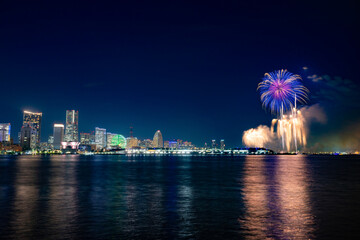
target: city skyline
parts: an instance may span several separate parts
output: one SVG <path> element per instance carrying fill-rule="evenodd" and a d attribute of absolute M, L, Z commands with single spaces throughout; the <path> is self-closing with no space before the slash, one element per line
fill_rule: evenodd
<path fill-rule="evenodd" d="M 61 142 L 78 142 L 86 144 L 90 144 L 90 139 L 92 135 L 94 138 L 92 143 L 99 146 L 106 147 L 112 141 L 107 139 L 109 135 L 116 135 L 117 138 L 122 135 L 127 136 L 127 134 L 118 134 L 107 132 L 107 129 L 105 128 L 96 127 L 90 131 L 89 130 L 82 132 L 78 132 L 79 123 L 78 119 L 79 111 L 77 110 L 66 110 L 65 120 L 66 124 L 60 123 L 54 123 L 52 127 L 52 134 L 46 136 L 42 136 L 35 131 L 36 139 L 41 138 L 44 140 L 36 143 L 38 147 L 41 142 L 49 142 L 50 137 L 53 141 L 52 144 L 54 145 L 54 149 L 60 149 Z M 18 133 L 19 139 L 12 137 L 15 133 L 11 132 L 10 129 L 11 123 L 0 123 L 0 129 L 2 134 L 7 136 L 9 142 L 10 142 L 10 138 L 14 140 L 14 144 L 15 143 L 22 145 L 21 138 L 21 128 Z M 166 138 L 164 141 L 160 130 L 156 130 L 152 138 L 152 142 L 157 141 L 156 146 L 151 146 L 160 148 L 164 147 L 164 143 L 165 141 L 169 142 L 174 141 L 179 145 L 179 143 L 175 141 L 183 141 L 179 138 Z M 41 123 L 43 112 L 36 113 L 30 112 L 32 111 L 25 110 L 23 116 L 23 127 L 28 123 L 24 120 L 26 115 L 30 115 L 41 116 L 40 123 L 36 124 L 36 128 L 42 129 Z M 134 127 L 130 126 L 130 132 L 127 138 L 138 138 L 132 136 Z M 144 141 L 149 140 L 150 136 L 142 138 L 139 138 L 139 140 Z M 206 142 L 202 144 L 198 145 L 198 147 L 203 147 Z M 96 138 L 96 133 L 98 129 L 98 138 Z M 222 138 L 221 141 L 225 141 Z M 147 144 L 146 147 L 150 147 Z M 184 141 L 187 143 L 189 141 Z M 170 149 L 172 147 L 169 145 Z M 67 128 L 64 126 L 68 126 Z M 138 142 L 137 144 L 142 142 Z M 192 145 L 190 141 L 190 145 Z"/>
<path fill-rule="evenodd" d="M 206 4 L 196 3 L 152 3 L 118 2 L 108 5 L 104 3 L 88 4 L 72 3 L 70 7 L 66 4 L 24 2 L 20 4 L 9 1 L 1 4 L 3 11 L 0 25 L 4 38 L 0 38 L 1 62 L 0 68 L 4 102 L 0 101 L 1 112 L 0 123 L 12 123 L 12 137 L 16 140 L 16 132 L 21 126 L 20 120 L 23 110 L 43 113 L 41 141 L 46 141 L 54 123 L 64 123 L 63 111 L 67 109 L 77 109 L 81 112 L 78 132 L 86 132 L 97 127 L 109 128 L 113 132 L 127 134 L 130 125 L 136 129 L 136 136 L 141 139 L 150 138 L 158 128 L 169 138 L 191 139 L 196 145 L 211 144 L 211 139 L 225 139 L 228 147 L 242 146 L 242 133 L 249 128 L 269 123 L 274 116 L 263 110 L 256 88 L 266 72 L 282 69 L 300 75 L 305 86 L 310 90 L 309 105 L 319 104 L 327 116 L 327 123 L 311 125 L 308 147 L 317 151 L 326 150 L 338 151 L 352 149 L 359 145 L 358 135 L 360 131 L 360 98 L 357 93 L 360 83 L 357 69 L 360 50 L 357 37 L 352 29 L 357 29 L 358 15 L 351 3 L 334 4 L 327 3 L 325 12 L 323 4 L 317 2 L 300 4 L 279 1 L 270 3 L 234 2 L 221 4 L 210 1 Z"/>
<path fill-rule="evenodd" d="M 101 151 L 103 150 L 141 148 L 145 149 L 149 148 L 192 149 L 196 147 L 192 143 L 186 140 L 184 141 L 180 139 L 164 140 L 160 130 L 156 131 L 152 139 L 146 138 L 138 138 L 133 136 L 133 128 L 131 125 L 130 130 L 129 137 L 126 138 L 121 134 L 109 132 L 106 128 L 95 127 L 94 131 L 86 132 L 78 132 L 79 120 L 79 110 L 66 110 L 65 114 L 66 124 L 58 123 L 53 123 L 53 130 L 52 134 L 42 137 L 47 139 L 47 141 L 39 141 L 42 127 L 41 123 L 43 113 L 41 112 L 34 113 L 27 110 L 23 112 L 23 124 L 19 133 L 18 134 L 18 142 L 11 137 L 11 123 L 0 123 L 0 141 L 6 145 L 18 144 L 24 151 L 31 150 L 61 150 L 70 147 L 77 150 L 81 146 L 95 146 L 91 150 Z M 224 150 L 223 145 L 221 143 L 221 149 Z M 90 151 L 90 147 L 86 151 Z M 196 146 L 201 148 L 203 146 Z"/>

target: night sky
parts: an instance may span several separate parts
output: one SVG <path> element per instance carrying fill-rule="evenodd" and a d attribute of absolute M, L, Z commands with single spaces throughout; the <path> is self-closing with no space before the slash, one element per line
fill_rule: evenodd
<path fill-rule="evenodd" d="M 242 146 L 242 132 L 262 124 L 269 125 L 272 116 L 262 108 L 256 88 L 265 73 L 283 68 L 302 76 L 305 84 L 311 91 L 310 104 L 320 104 L 327 116 L 327 123 L 313 125 L 309 141 L 315 147 L 331 134 L 334 142 L 342 142 L 341 137 L 354 124 L 359 134 L 351 137 L 360 137 L 358 93 L 360 57 L 358 11 L 355 5 L 342 1 L 337 4 L 316 2 L 295 4 L 288 1 L 210 1 L 171 1 L 161 2 L 113 1 L 10 1 L 0 0 L 0 53 L 1 107 L 0 122 L 11 122 L 14 140 L 20 130 L 23 109 L 43 112 L 42 140 L 46 141 L 52 130 L 52 123 L 65 123 L 65 110 L 70 109 L 79 110 L 79 132 L 91 132 L 96 127 L 105 127 L 108 131 L 129 136 L 129 126 L 134 126 L 134 136 L 141 138 L 152 138 L 156 130 L 160 129 L 165 139 L 181 139 L 191 141 L 200 146 L 212 139 L 224 139 L 228 147 Z"/>

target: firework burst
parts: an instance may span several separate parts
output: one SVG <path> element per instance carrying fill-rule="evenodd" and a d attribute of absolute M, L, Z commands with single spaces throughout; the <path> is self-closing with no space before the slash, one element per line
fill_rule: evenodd
<path fill-rule="evenodd" d="M 259 90 L 261 96 L 260 97 L 264 108 L 270 110 L 271 113 L 279 115 L 281 112 L 285 112 L 292 109 L 296 103 L 296 101 L 301 104 L 305 104 L 308 99 L 308 89 L 302 85 L 302 80 L 300 75 L 293 74 L 285 70 L 278 70 L 264 75 L 263 81 L 259 83 L 257 90 Z"/>

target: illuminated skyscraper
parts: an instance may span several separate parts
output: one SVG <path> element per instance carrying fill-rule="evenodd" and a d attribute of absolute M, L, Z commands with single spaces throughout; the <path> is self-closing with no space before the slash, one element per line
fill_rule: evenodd
<path fill-rule="evenodd" d="M 163 148 L 163 138 L 161 133 L 160 130 L 157 130 L 155 134 L 154 133 L 153 142 L 153 147 L 158 148 Z"/>
<path fill-rule="evenodd" d="M 220 142 L 220 146 L 221 150 L 224 150 L 225 148 L 225 144 L 224 139 L 221 139 Z"/>
<path fill-rule="evenodd" d="M 109 149 L 111 148 L 111 144 L 112 144 L 113 137 L 114 137 L 118 134 L 112 134 L 114 133 L 107 132 L 106 135 L 106 148 Z"/>
<path fill-rule="evenodd" d="M 88 145 L 91 144 L 91 134 L 89 133 L 80 133 L 80 143 L 84 145 Z"/>
<path fill-rule="evenodd" d="M 10 142 L 10 135 L 11 127 L 10 123 L 0 123 L 0 142 Z"/>
<path fill-rule="evenodd" d="M 72 110 L 67 110 L 66 113 L 66 121 L 65 136 L 64 138 L 65 142 L 78 142 L 79 138 L 78 135 L 78 111 Z"/>
<path fill-rule="evenodd" d="M 216 140 L 212 140 L 212 149 L 216 149 Z"/>
<path fill-rule="evenodd" d="M 96 127 L 95 130 L 95 140 L 96 148 L 100 150 L 106 147 L 106 129 Z"/>
<path fill-rule="evenodd" d="M 41 132 L 41 127 L 42 113 L 35 113 L 28 111 L 24 111 L 23 118 L 23 125 L 22 127 L 27 129 L 20 131 L 25 134 L 31 133 L 31 136 L 26 136 L 26 142 L 25 140 L 25 135 L 21 137 L 21 142 L 25 142 L 30 144 L 30 149 L 34 149 L 39 146 L 40 142 Z M 32 128 L 30 132 L 27 128 L 28 127 Z"/>
<path fill-rule="evenodd" d="M 29 126 L 23 126 L 21 130 L 20 146 L 22 147 L 22 150 L 30 150 L 35 148 L 34 145 L 36 133 L 36 130 L 33 128 Z"/>
<path fill-rule="evenodd" d="M 63 142 L 64 134 L 64 125 L 62 124 L 54 124 L 53 133 L 53 145 L 54 149 L 60 150 L 61 148 L 61 142 Z"/>

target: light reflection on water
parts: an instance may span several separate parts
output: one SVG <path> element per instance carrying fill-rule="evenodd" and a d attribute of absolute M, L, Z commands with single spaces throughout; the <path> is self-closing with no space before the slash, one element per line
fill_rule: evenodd
<path fill-rule="evenodd" d="M 266 162 L 266 157 L 256 156 L 247 156 L 245 161 L 244 174 L 244 183 L 243 193 L 246 212 L 243 219 L 238 220 L 245 227 L 245 231 L 248 239 L 264 239 L 268 238 L 283 239 L 311 239 L 313 234 L 313 219 L 309 195 L 308 182 L 310 181 L 308 171 L 306 164 L 306 160 L 303 156 L 299 155 L 294 157 L 284 156 L 278 156 L 275 164 L 271 162 Z"/>
<path fill-rule="evenodd" d="M 308 239 L 328 237 L 346 230 L 349 238 L 355 238 L 356 234 L 353 227 L 360 212 L 356 205 L 360 200 L 359 190 L 356 186 L 360 186 L 360 159 L 335 157 L 330 159 L 302 156 L 278 156 L 214 157 L 174 157 L 98 156 L 55 156 L 0 156 L 0 238 L 33 239 L 110 239 L 114 238 L 129 239 Z M 336 191 L 337 195 L 329 195 L 328 190 Z M 348 202 L 353 204 L 341 205 L 340 202 Z"/>

